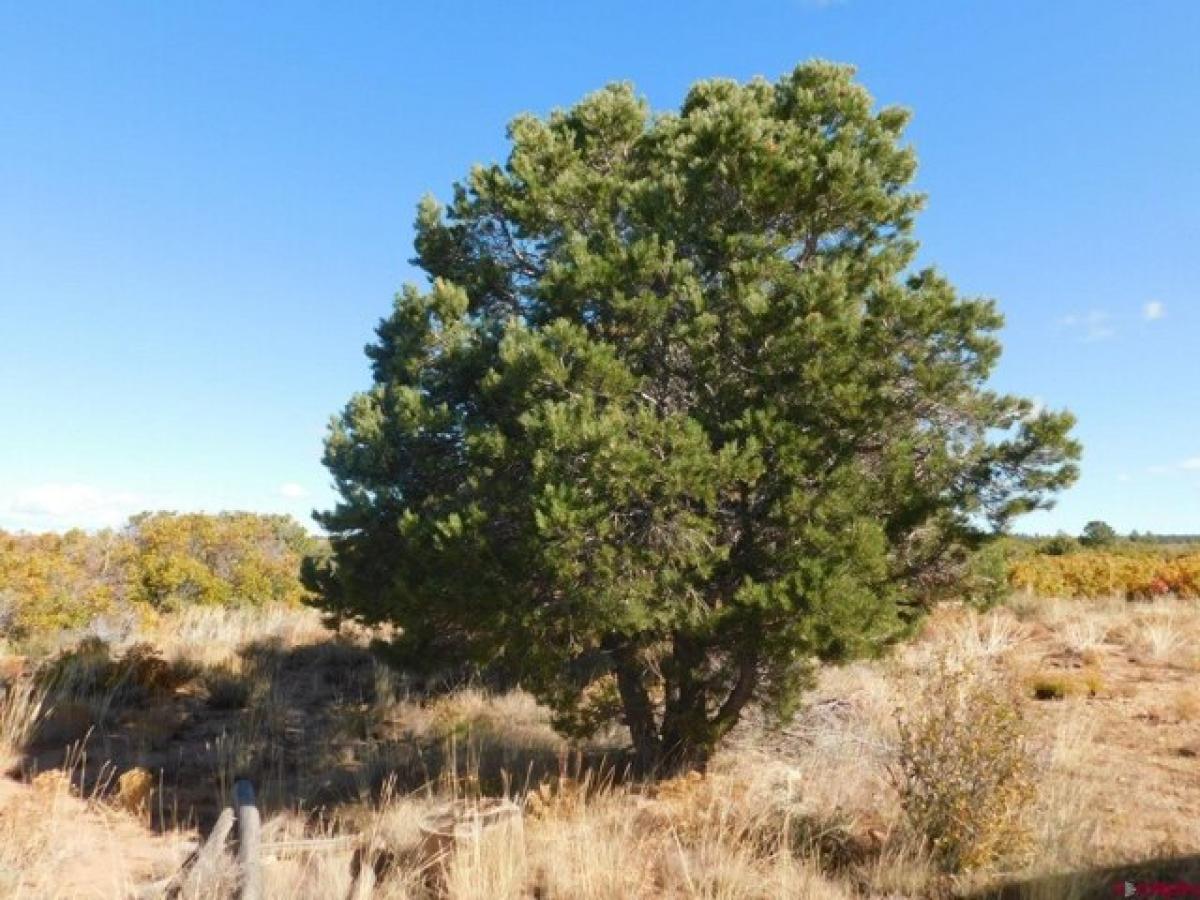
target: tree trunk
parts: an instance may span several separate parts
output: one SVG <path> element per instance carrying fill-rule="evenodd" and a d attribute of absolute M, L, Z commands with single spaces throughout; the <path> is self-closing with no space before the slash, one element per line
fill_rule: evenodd
<path fill-rule="evenodd" d="M 689 770 L 704 771 L 715 746 L 708 718 L 709 687 L 702 678 L 705 659 L 705 647 L 678 632 L 674 637 L 672 654 L 663 671 L 667 683 L 666 699 L 661 730 L 661 752 L 657 767 L 659 776 L 667 777 Z"/>
<path fill-rule="evenodd" d="M 627 645 L 613 651 L 619 693 L 621 698 L 626 723 L 629 728 L 634 751 L 634 769 L 639 776 L 650 776 L 656 767 L 661 750 L 661 743 L 655 719 L 654 710 L 643 677 L 643 664 L 636 650 Z"/>
<path fill-rule="evenodd" d="M 610 644 L 610 652 L 618 689 L 634 750 L 634 772 L 644 778 L 668 778 L 683 772 L 703 772 L 721 739 L 735 726 L 758 686 L 758 653 L 750 651 L 738 657 L 732 685 L 718 709 L 710 713 L 718 697 L 713 697 L 713 681 L 706 677 L 707 648 L 687 636 L 676 634 L 671 656 L 662 662 L 665 694 L 661 718 L 657 715 L 647 687 L 648 666 L 639 649 L 630 643 Z"/>
<path fill-rule="evenodd" d="M 678 718 L 664 719 L 661 740 L 661 750 L 655 768 L 655 776 L 666 778 L 690 771 L 704 772 L 716 747 L 714 733 L 704 713 L 703 704 L 680 714 Z"/>
<path fill-rule="evenodd" d="M 757 652 L 745 654 L 739 661 L 737 680 L 712 721 L 714 732 L 714 742 L 724 737 L 738 723 L 742 711 L 753 697 L 758 684 L 759 675 L 758 666 L 759 657 Z"/>
<path fill-rule="evenodd" d="M 634 751 L 634 770 L 641 777 L 665 778 L 689 771 L 704 772 L 720 740 L 736 725 L 745 706 L 752 698 L 758 682 L 757 654 L 750 653 L 739 659 L 733 685 L 717 710 L 710 715 L 710 704 L 714 702 L 711 686 L 703 677 L 705 654 L 703 646 L 677 635 L 671 658 L 664 661 L 665 701 L 660 724 L 646 685 L 646 664 L 637 649 L 629 646 L 612 649 L 612 655 L 626 723 L 629 728 Z"/>

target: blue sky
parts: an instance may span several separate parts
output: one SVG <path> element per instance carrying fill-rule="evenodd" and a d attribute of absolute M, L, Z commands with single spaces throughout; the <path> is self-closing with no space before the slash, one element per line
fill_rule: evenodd
<path fill-rule="evenodd" d="M 319 457 L 325 422 L 369 378 L 362 349 L 396 289 L 417 275 L 409 265 L 414 204 L 426 191 L 441 195 L 474 163 L 503 157 L 505 123 L 517 112 L 566 105 L 610 80 L 632 80 L 657 108 L 675 106 L 691 81 L 710 76 L 776 76 L 812 56 L 851 62 L 880 102 L 908 105 L 929 208 L 918 224 L 923 261 L 939 266 L 966 292 L 997 297 L 1008 318 L 1005 356 L 994 383 L 1076 411 L 1085 451 L 1082 479 L 1053 512 L 1027 518 L 1022 530 L 1078 530 L 1090 518 L 1105 518 L 1120 530 L 1200 531 L 1200 9 L 1193 0 L 1039 0 L 908 2 L 888 0 L 650 3 L 209 3 L 0 3 L 0 527 L 32 530 L 110 524 L 138 508 L 249 509 L 307 515 L 333 498 Z"/>

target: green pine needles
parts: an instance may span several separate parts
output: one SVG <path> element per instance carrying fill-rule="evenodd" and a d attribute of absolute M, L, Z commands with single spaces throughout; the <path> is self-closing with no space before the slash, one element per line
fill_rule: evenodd
<path fill-rule="evenodd" d="M 695 84 L 677 113 L 653 114 L 629 85 L 610 85 L 568 110 L 514 120 L 507 163 L 474 168 L 445 208 L 429 198 L 418 207 L 416 261 L 430 276 L 432 288 L 406 287 L 368 350 L 375 382 L 333 421 L 324 456 L 342 500 L 319 518 L 331 535 L 332 557 L 308 571 L 326 609 L 341 617 L 400 625 L 397 649 L 408 665 L 438 666 L 463 659 L 502 667 L 553 708 L 564 730 L 597 726 L 595 697 L 615 698 L 644 771 L 701 766 L 751 701 L 788 713 L 816 661 L 874 653 L 904 633 L 932 597 L 954 582 L 983 533 L 1039 506 L 1077 477 L 1070 417 L 985 388 L 998 354 L 1001 317 L 989 300 L 964 298 L 935 270 L 911 272 L 913 219 L 924 200 L 909 188 L 917 162 L 900 137 L 909 115 L 896 107 L 877 110 L 848 67 L 806 63 L 775 83 L 716 80 Z"/>

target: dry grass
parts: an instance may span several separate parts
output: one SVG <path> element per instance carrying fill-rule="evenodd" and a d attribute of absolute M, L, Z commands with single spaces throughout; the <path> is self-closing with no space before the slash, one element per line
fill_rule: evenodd
<path fill-rule="evenodd" d="M 1065 646 L 1070 650 L 1082 656 L 1093 653 L 1099 649 L 1106 643 L 1110 626 L 1106 616 L 1091 612 L 1084 612 L 1064 622 L 1061 629 Z"/>
<path fill-rule="evenodd" d="M 1171 702 L 1171 707 L 1177 720 L 1184 723 L 1200 721 L 1200 685 L 1188 684 L 1179 688 L 1175 693 Z"/>
<path fill-rule="evenodd" d="M 46 712 L 46 691 L 28 681 L 19 681 L 5 687 L 0 686 L 0 739 L 0 777 L 15 770 L 23 758 L 27 745 Z"/>
<path fill-rule="evenodd" d="M 1169 609 L 1157 615 L 1143 617 L 1137 624 L 1134 641 L 1134 648 L 1145 656 L 1148 661 L 1161 665 L 1178 661 L 1182 651 L 1190 642 L 1187 634 L 1175 615 Z"/>
<path fill-rule="evenodd" d="M 1197 661 L 1197 647 L 1200 642 L 1200 609 L 1194 601 L 1165 598 L 1150 604 L 1136 604 L 1115 620 L 1110 632 L 1111 637 L 1146 665 L 1166 666 L 1194 669 Z"/>
<path fill-rule="evenodd" d="M 286 648 L 324 640 L 328 635 L 317 612 L 308 608 L 274 607 L 261 608 L 191 607 L 170 618 L 161 619 L 150 626 L 149 637 L 169 660 L 182 661 L 208 668 L 231 664 L 239 659 L 239 650 L 250 642 L 273 643 Z"/>
<path fill-rule="evenodd" d="M 961 659 L 994 659 L 1007 654 L 1027 636 L 1028 630 L 1009 610 L 998 608 L 981 615 L 964 612 L 956 627 L 950 630 L 948 637 L 952 652 Z"/>
<path fill-rule="evenodd" d="M 17 900 L 55 900 L 129 897 L 135 886 L 177 866 L 183 857 L 179 837 L 149 835 L 137 817 L 111 808 L 94 797 L 80 798 L 72 786 L 72 777 L 57 770 L 35 777 L 29 785 L 0 781 L 0 896 Z"/>
<path fill-rule="evenodd" d="M 650 785 L 622 783 L 613 753 L 619 733 L 594 746 L 571 746 L 550 730 L 547 712 L 521 691 L 495 695 L 474 686 L 426 696 L 364 652 L 367 634 L 329 634 L 312 612 L 198 609 L 148 624 L 122 644 L 73 656 L 55 682 L 13 681 L 0 708 L 0 748 L 28 774 L 61 767 L 69 776 L 42 776 L 42 788 L 0 781 L 0 897 L 119 897 L 179 865 L 179 844 L 215 815 L 235 774 L 249 773 L 260 785 L 267 842 L 328 836 L 352 837 L 379 873 L 371 897 L 411 900 L 540 897 L 555 900 L 637 898 L 855 898 L 975 896 L 1011 880 L 1022 898 L 1093 896 L 1108 885 L 1098 869 L 1156 856 L 1200 854 L 1200 835 L 1185 813 L 1200 802 L 1200 785 L 1187 775 L 1200 748 L 1200 697 L 1185 660 L 1200 631 L 1195 607 L 1175 600 L 1152 605 L 1023 599 L 1017 607 L 983 614 L 945 608 L 891 660 L 825 669 L 799 718 L 781 731 L 748 722 L 718 756 L 707 776 Z M 1024 816 L 1035 849 L 1026 864 L 959 876 L 942 875 L 908 824 L 891 776 L 901 746 L 896 717 L 928 714 L 940 659 L 1025 680 L 1057 679 L 1067 686 L 1059 703 L 1029 703 L 1029 737 L 1038 776 L 1033 809 Z M 420 824 L 451 800 L 469 805 L 500 794 L 515 798 L 526 809 L 522 824 L 493 830 L 439 862 L 428 855 Z M 317 854 L 279 851 L 267 864 L 268 897 L 345 897 L 352 878 L 351 850 Z M 186 882 L 183 897 L 232 897 L 237 875 L 228 859 Z M 157 779 L 127 804 L 118 785 L 138 765 Z M 103 856 L 103 881 L 88 889 L 83 869 Z M 137 640 L 156 650 L 130 653 Z"/>

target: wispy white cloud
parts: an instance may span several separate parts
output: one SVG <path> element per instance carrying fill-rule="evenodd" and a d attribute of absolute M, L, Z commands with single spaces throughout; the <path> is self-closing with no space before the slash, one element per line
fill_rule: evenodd
<path fill-rule="evenodd" d="M 109 527 L 118 525 L 140 508 L 140 496 L 129 492 L 113 491 L 82 483 L 50 482 L 18 490 L 7 505 L 7 519 L 17 527 L 41 530 L 58 530 L 76 527 L 86 528 Z"/>
<path fill-rule="evenodd" d="M 1186 471 L 1200 471 L 1200 456 L 1193 456 L 1169 465 L 1163 464 L 1158 464 L 1147 466 L 1146 473 L 1154 475 L 1165 475 L 1173 472 Z"/>
<path fill-rule="evenodd" d="M 308 492 L 302 485 L 294 482 L 287 482 L 280 485 L 278 490 L 280 495 L 286 498 L 293 499 L 297 499 L 307 496 Z"/>
<path fill-rule="evenodd" d="M 1166 314 L 1166 309 L 1164 304 L 1160 301 L 1154 300 L 1146 303 L 1143 307 L 1143 318 L 1148 321 L 1155 321 L 1164 318 Z"/>
<path fill-rule="evenodd" d="M 1116 330 L 1110 313 L 1102 310 L 1092 310 L 1083 314 L 1073 314 L 1062 317 L 1059 321 L 1060 325 L 1065 327 L 1077 334 L 1081 342 L 1093 342 L 1105 340 L 1115 336 Z"/>

